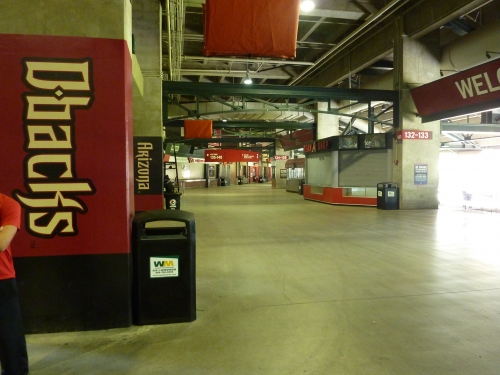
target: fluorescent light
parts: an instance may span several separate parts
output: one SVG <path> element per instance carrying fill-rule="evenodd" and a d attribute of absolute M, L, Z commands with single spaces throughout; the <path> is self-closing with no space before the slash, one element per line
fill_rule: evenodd
<path fill-rule="evenodd" d="M 306 11 L 311 11 L 315 6 L 314 2 L 311 0 L 303 0 L 300 7 L 301 7 L 301 10 Z"/>

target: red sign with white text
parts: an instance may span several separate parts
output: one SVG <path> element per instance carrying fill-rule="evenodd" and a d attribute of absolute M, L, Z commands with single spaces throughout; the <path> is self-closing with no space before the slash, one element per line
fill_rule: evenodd
<path fill-rule="evenodd" d="M 431 140 L 432 138 L 432 131 L 420 130 L 403 130 L 401 131 L 397 131 L 396 134 L 396 139 L 399 140 L 409 139 L 414 140 Z"/>
<path fill-rule="evenodd" d="M 285 155 L 275 155 L 274 158 L 274 160 L 288 160 L 289 158 L 289 156 Z"/>
<path fill-rule="evenodd" d="M 499 106 L 500 94 L 500 58 L 492 61 L 421 86 L 411 90 L 410 92 L 417 108 L 419 116 L 421 116 L 424 122 L 432 121 L 464 114 L 496 108 Z"/>
<path fill-rule="evenodd" d="M 216 150 L 205 150 L 205 162 L 260 162 L 260 154 L 257 152 L 240 150 L 222 149 L 218 149 Z"/>
<path fill-rule="evenodd" d="M 0 166 L 0 191 L 18 201 L 22 208 L 22 226 L 13 243 L 13 254 L 17 257 L 129 253 L 130 249 L 130 224 L 133 202 L 132 121 L 132 80 L 130 52 L 125 41 L 114 39 L 0 34 L 0 74 L 2 82 L 0 93 L 0 150 L 6 159 Z"/>

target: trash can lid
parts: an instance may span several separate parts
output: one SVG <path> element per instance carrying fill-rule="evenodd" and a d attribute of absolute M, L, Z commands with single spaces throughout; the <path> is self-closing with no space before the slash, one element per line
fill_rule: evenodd
<path fill-rule="evenodd" d="M 382 186 L 383 187 L 398 187 L 398 184 L 397 184 L 393 182 L 382 182 L 377 184 L 377 188 L 379 188 L 381 184 Z"/>
<path fill-rule="evenodd" d="M 162 209 L 160 210 L 154 210 L 146 211 L 136 214 L 133 219 L 133 223 L 144 223 L 156 221 L 168 221 L 191 222 L 195 222 L 194 214 L 190 212 L 179 210 L 172 210 Z"/>

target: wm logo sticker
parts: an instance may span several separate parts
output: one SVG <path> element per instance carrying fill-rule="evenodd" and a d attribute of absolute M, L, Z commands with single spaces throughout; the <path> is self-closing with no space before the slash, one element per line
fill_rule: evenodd
<path fill-rule="evenodd" d="M 167 257 L 150 257 L 150 278 L 179 277 L 179 269 L 178 265 L 179 261 L 178 256 L 171 256 Z"/>

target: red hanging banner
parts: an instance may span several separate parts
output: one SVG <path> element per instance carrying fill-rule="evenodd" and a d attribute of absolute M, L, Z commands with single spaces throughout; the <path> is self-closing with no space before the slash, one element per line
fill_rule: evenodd
<path fill-rule="evenodd" d="M 296 58 L 296 45 L 300 7 L 300 0 L 206 0 L 205 10 L 204 41 L 205 39 L 204 56 L 252 56 L 286 58 Z"/>
<path fill-rule="evenodd" d="M 184 120 L 184 139 L 205 138 L 212 138 L 212 120 Z"/>
<path fill-rule="evenodd" d="M 205 162 L 260 162 L 260 153 L 251 151 L 236 150 L 226 149 L 218 149 L 216 150 L 205 150 Z"/>

